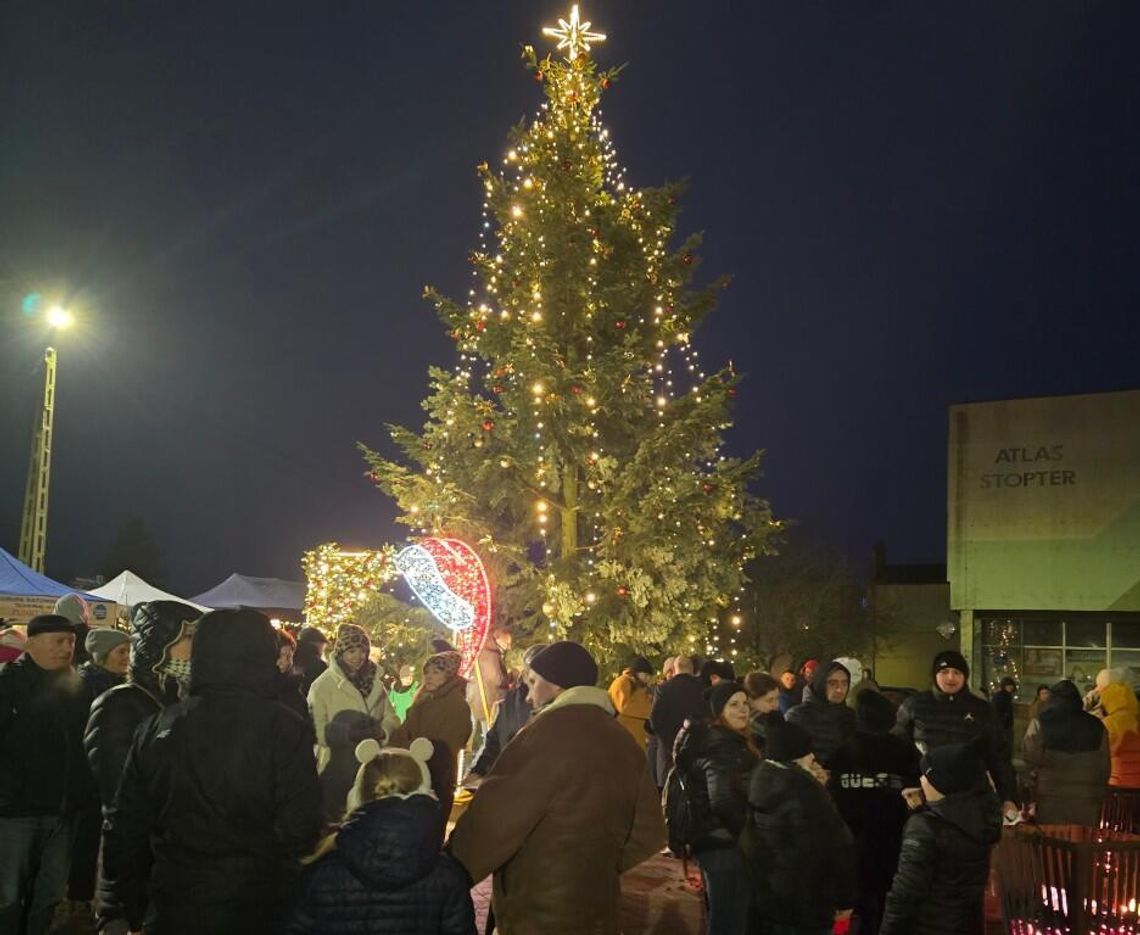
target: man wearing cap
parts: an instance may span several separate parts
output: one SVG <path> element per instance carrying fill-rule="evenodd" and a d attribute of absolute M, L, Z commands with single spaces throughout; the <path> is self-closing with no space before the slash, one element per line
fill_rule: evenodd
<path fill-rule="evenodd" d="M 62 615 L 50 614 L 35 617 L 29 622 L 23 656 L 0 667 L 0 821 L 0 932 L 39 933 L 47 932 L 57 905 L 65 898 L 68 880 L 74 811 L 89 780 L 81 743 L 89 700 L 71 664 L 76 638 L 73 623 Z"/>
<path fill-rule="evenodd" d="M 619 723 L 605 690 L 595 687 L 598 675 L 596 663 L 584 647 L 568 640 L 547 645 L 531 662 L 529 701 L 536 714 L 500 754 L 449 839 L 452 852 L 476 882 L 494 874 L 492 907 L 500 935 L 580 935 L 585 932 L 609 935 L 619 933 L 620 874 L 658 852 L 666 840 L 657 790 L 650 779 L 644 755 Z"/>
<path fill-rule="evenodd" d="M 653 673 L 653 667 L 645 657 L 638 655 L 631 662 L 611 684 L 608 692 L 610 699 L 617 712 L 619 723 L 628 730 L 641 749 L 645 750 L 647 742 L 646 724 L 651 710 L 653 700 L 649 690 L 649 683 Z"/>
<path fill-rule="evenodd" d="M 908 697 L 899 708 L 894 732 L 913 742 L 923 754 L 949 744 L 978 741 L 986 768 L 1003 803 L 1003 811 L 1008 819 L 1013 819 L 1018 813 L 1016 781 L 1010 758 L 1010 750 L 991 706 L 968 690 L 969 665 L 958 651 L 944 650 L 935 656 L 932 667 L 933 683 L 931 689 Z"/>
<path fill-rule="evenodd" d="M 925 806 L 907 819 L 898 866 L 887 900 L 879 935 L 907 935 L 914 932 L 945 933 L 949 935 L 981 935 L 985 931 L 984 894 L 989 875 L 989 849 L 1001 836 L 1000 806 L 986 779 L 986 767 L 980 739 L 966 743 L 954 743 L 931 749 L 921 761 L 921 782 Z"/>

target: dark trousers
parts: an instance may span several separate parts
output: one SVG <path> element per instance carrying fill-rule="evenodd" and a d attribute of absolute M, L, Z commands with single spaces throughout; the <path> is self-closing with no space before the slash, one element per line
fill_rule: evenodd
<path fill-rule="evenodd" d="M 748 932 L 751 905 L 749 884 L 744 857 L 735 847 L 703 851 L 695 855 L 701 870 L 706 895 L 708 915 L 706 931 L 707 935 L 738 935 Z"/>
<path fill-rule="evenodd" d="M 0 817 L 0 935 L 41 935 L 49 929 L 56 907 L 66 896 L 72 845 L 72 822 L 60 816 Z"/>
<path fill-rule="evenodd" d="M 74 839 L 67 895 L 68 899 L 83 902 L 91 902 L 94 898 L 97 867 L 102 825 L 102 809 L 97 801 L 78 812 L 75 818 Z"/>

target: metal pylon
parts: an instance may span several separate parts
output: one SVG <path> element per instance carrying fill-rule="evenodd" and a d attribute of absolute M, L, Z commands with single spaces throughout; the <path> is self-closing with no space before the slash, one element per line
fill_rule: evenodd
<path fill-rule="evenodd" d="M 34 570 L 43 574 L 46 543 L 56 375 L 56 350 L 50 347 L 45 350 L 44 361 L 45 365 L 43 403 L 39 420 L 34 429 L 28 471 L 19 549 L 19 559 Z"/>

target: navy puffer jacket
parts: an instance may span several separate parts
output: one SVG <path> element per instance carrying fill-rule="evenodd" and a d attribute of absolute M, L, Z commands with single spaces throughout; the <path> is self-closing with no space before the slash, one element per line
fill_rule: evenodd
<path fill-rule="evenodd" d="M 443 820 L 437 800 L 424 794 L 406 798 L 388 797 L 367 804 L 354 811 L 337 835 L 335 849 L 306 870 L 286 931 L 287 935 L 314 933 L 328 935 L 476 935 L 475 918 L 466 871 L 453 858 L 442 853 Z"/>

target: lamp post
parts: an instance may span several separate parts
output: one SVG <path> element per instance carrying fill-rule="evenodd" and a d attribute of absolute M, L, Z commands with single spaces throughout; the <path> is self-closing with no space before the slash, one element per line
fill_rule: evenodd
<path fill-rule="evenodd" d="M 44 564 L 50 485 L 50 469 L 55 401 L 57 358 L 56 350 L 50 346 L 45 350 L 43 400 L 39 419 L 34 428 L 27 480 L 19 549 L 19 560 L 41 574 L 44 570 Z M 71 313 L 59 306 L 52 306 L 46 314 L 47 323 L 54 330 L 65 330 L 74 321 Z"/>

